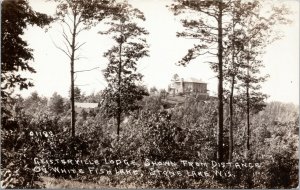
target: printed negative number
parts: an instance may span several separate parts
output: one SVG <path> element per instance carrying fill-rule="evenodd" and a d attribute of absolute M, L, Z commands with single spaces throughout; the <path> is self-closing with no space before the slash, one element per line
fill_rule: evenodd
<path fill-rule="evenodd" d="M 30 131 L 29 134 L 31 137 L 53 137 L 54 135 L 52 131 Z"/>

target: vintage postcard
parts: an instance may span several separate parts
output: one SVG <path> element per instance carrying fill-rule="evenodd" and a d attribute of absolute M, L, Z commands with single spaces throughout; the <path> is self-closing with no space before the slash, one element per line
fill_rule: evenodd
<path fill-rule="evenodd" d="M 84 0 L 1 0 L 1 189 L 79 189 L 83 188 L 186 189 L 258 189 L 297 188 L 299 183 L 299 1 L 295 0 Z"/>

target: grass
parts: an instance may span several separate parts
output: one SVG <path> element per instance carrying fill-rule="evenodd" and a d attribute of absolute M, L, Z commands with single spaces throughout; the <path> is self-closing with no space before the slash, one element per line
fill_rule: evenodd
<path fill-rule="evenodd" d="M 44 176 L 42 177 L 41 177 L 43 182 L 40 182 L 40 185 L 43 186 L 48 189 L 102 189 L 102 188 L 106 189 L 110 188 L 119 189 L 134 189 L 139 188 L 133 183 L 126 183 L 126 181 L 122 181 L 120 184 L 110 185 L 110 181 L 108 177 L 103 176 L 96 182 L 82 182 L 74 180 L 69 180 L 60 178 L 48 177 Z M 141 188 L 147 188 L 145 187 L 138 187 Z"/>
<path fill-rule="evenodd" d="M 101 184 L 101 180 L 97 183 L 86 182 L 82 182 L 73 180 L 60 179 L 49 177 L 42 177 L 43 182 L 41 183 L 45 185 L 45 188 L 56 189 L 74 189 L 72 188 L 81 189 L 90 189 L 109 188 L 108 186 L 104 186 L 102 182 Z"/>

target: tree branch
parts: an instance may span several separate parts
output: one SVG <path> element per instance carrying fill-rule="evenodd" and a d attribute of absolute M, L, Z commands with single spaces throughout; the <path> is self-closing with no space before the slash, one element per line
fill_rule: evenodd
<path fill-rule="evenodd" d="M 79 48 L 85 44 L 87 43 L 85 42 L 84 42 L 81 44 L 77 47 L 76 47 L 78 44 L 75 45 L 75 47 L 74 51 L 78 50 Z"/>
<path fill-rule="evenodd" d="M 87 86 L 91 84 L 92 83 L 86 83 L 88 84 L 76 85 L 73 86 Z"/>
<path fill-rule="evenodd" d="M 99 68 L 100 67 L 96 67 L 91 69 L 85 70 L 74 71 L 74 73 L 83 72 L 91 71 Z"/>
<path fill-rule="evenodd" d="M 64 49 L 60 47 L 53 41 L 52 37 L 50 37 L 52 42 L 56 48 L 60 50 L 64 53 L 71 59 L 71 55 L 64 50 Z"/>
<path fill-rule="evenodd" d="M 218 20 L 217 16 L 214 15 L 206 11 L 204 11 L 200 9 L 199 10 L 199 11 L 205 14 L 207 14 L 207 15 L 212 17 L 216 19 L 216 22 Z"/>
<path fill-rule="evenodd" d="M 70 42 L 66 33 L 65 32 L 64 28 L 62 26 L 63 31 L 63 35 L 62 35 L 65 40 L 66 40 L 70 47 L 72 47 L 71 43 Z"/>
<path fill-rule="evenodd" d="M 82 58 L 86 59 L 88 58 L 83 56 L 77 55 L 79 56 L 77 56 L 73 59 L 75 60 L 84 59 Z"/>
<path fill-rule="evenodd" d="M 77 36 L 79 33 L 85 30 L 84 26 L 83 28 L 81 28 L 78 32 L 77 31 L 75 35 Z"/>
<path fill-rule="evenodd" d="M 69 55 L 71 55 L 71 53 L 67 44 L 65 44 L 67 43 L 63 41 L 64 44 Z"/>
<path fill-rule="evenodd" d="M 68 28 L 70 33 L 72 33 L 72 30 L 70 25 L 63 19 L 62 18 L 62 22 L 66 24 Z M 62 24 L 61 23 L 61 25 L 62 25 Z M 63 26 L 62 27 L 63 29 Z"/>

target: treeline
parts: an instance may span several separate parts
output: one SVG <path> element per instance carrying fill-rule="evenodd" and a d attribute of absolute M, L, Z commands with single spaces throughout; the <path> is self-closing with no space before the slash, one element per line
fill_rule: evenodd
<path fill-rule="evenodd" d="M 280 38 L 274 29 L 274 25 L 284 25 L 290 22 L 287 18 L 289 10 L 282 6 L 266 6 L 266 1 L 221 0 L 217 1 L 202 0 L 198 1 L 176 0 L 168 7 L 181 22 L 185 31 L 178 31 L 177 36 L 194 40 L 197 42 L 177 64 L 185 65 L 200 56 L 210 55 L 214 58 L 205 60 L 217 74 L 218 82 L 218 94 L 217 101 L 202 101 L 197 94 L 187 97 L 183 105 L 178 105 L 171 109 L 165 110 L 161 96 L 151 96 L 142 84 L 142 75 L 136 71 L 139 60 L 148 55 L 147 30 L 139 25 L 146 19 L 141 11 L 131 6 L 127 1 L 101 0 L 90 1 L 78 0 L 55 0 L 58 9 L 53 17 L 33 11 L 26 0 L 6 0 L 2 2 L 1 53 L 1 120 L 3 128 L 2 152 L 5 158 L 1 165 L 5 170 L 3 176 L 5 187 L 36 187 L 39 175 L 32 172 L 34 157 L 53 158 L 90 157 L 95 155 L 101 157 L 139 159 L 150 158 L 154 160 L 164 160 L 171 157 L 175 161 L 182 159 L 218 160 L 219 163 L 243 160 L 263 162 L 265 167 L 260 171 L 234 171 L 244 173 L 240 178 L 213 181 L 189 179 L 182 178 L 175 182 L 168 178 L 127 178 L 128 182 L 147 187 L 224 187 L 294 187 L 298 179 L 295 170 L 297 164 L 295 155 L 298 150 L 296 134 L 298 123 L 298 111 L 278 103 L 265 104 L 267 96 L 260 91 L 261 85 L 268 77 L 259 74 L 263 66 L 262 57 L 267 45 Z M 28 25 L 51 26 L 52 23 L 60 23 L 64 46 L 54 46 L 69 58 L 70 70 L 70 99 L 64 99 L 56 93 L 48 100 L 35 93 L 25 100 L 14 96 L 14 88 L 27 89 L 34 84 L 18 72 L 23 71 L 36 72 L 30 64 L 34 57 L 26 41 L 21 38 Z M 113 46 L 102 55 L 108 60 L 108 65 L 103 74 L 108 84 L 104 91 L 99 94 L 83 97 L 74 82 L 74 74 L 81 72 L 87 72 L 93 69 L 75 71 L 74 66 L 80 57 L 78 52 L 85 42 L 79 41 L 80 32 L 99 27 L 99 23 L 105 23 L 109 28 L 105 31 L 99 29 L 99 35 L 109 35 L 114 41 Z M 83 112 L 76 114 L 75 105 L 76 100 L 100 103 L 100 107 L 87 114 Z M 56 138 L 32 138 L 31 131 L 52 131 Z M 106 183 L 117 185 L 121 179 L 116 177 Z M 75 175 L 74 178 L 89 181 L 89 177 L 84 178 Z M 287 120 L 281 119 L 280 115 L 288 114 Z"/>

